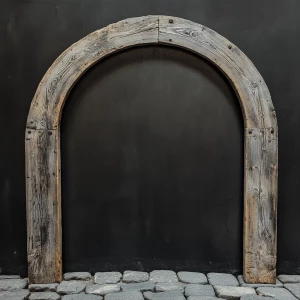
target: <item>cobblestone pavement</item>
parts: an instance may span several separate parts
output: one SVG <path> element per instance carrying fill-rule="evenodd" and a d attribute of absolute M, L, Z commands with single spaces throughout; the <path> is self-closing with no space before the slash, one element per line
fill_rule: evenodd
<path fill-rule="evenodd" d="M 122 274 L 118 272 L 98 272 L 93 276 L 87 272 L 77 272 L 64 274 L 64 279 L 60 284 L 56 283 L 50 284 L 34 284 L 28 285 L 27 279 L 23 279 L 16 275 L 0 275 L 0 300 L 114 300 L 202 300 L 225 299 L 258 300 L 267 300 L 271 299 L 284 300 L 295 300 L 300 299 L 300 275 L 279 275 L 276 284 L 249 284 L 245 283 L 241 275 L 236 277 L 230 274 L 218 273 L 210 273 L 206 274 L 191 272 L 180 272 L 176 273 L 169 270 L 160 270 L 149 273 L 133 271 L 126 271 Z"/>

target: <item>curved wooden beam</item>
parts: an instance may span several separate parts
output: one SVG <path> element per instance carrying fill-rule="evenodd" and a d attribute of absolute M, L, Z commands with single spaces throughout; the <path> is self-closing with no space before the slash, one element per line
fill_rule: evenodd
<path fill-rule="evenodd" d="M 94 32 L 73 45 L 60 55 L 47 72 L 39 85 L 31 105 L 26 126 L 26 182 L 29 279 L 31 283 L 45 283 L 58 282 L 62 280 L 61 243 L 61 189 L 59 128 L 63 106 L 71 89 L 80 77 L 93 65 L 103 58 L 118 51 L 131 47 L 160 43 L 180 47 L 193 52 L 209 60 L 227 76 L 238 96 L 244 117 L 245 133 L 244 240 L 244 278 L 247 283 L 274 283 L 276 278 L 277 187 L 277 145 L 278 141 L 276 116 L 269 91 L 261 75 L 244 53 L 226 39 L 207 27 L 179 18 L 164 16 L 147 16 L 124 20 Z"/>

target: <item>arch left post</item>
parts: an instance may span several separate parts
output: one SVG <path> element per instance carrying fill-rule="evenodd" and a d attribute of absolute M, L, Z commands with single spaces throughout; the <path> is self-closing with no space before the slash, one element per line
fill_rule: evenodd
<path fill-rule="evenodd" d="M 26 175 L 26 198 L 27 220 L 27 244 L 28 266 L 28 274 L 30 283 L 49 283 L 60 282 L 62 279 L 62 241 L 61 218 L 61 197 L 60 184 L 61 176 L 60 167 L 59 130 L 39 129 L 35 129 L 27 128 L 25 135 Z"/>

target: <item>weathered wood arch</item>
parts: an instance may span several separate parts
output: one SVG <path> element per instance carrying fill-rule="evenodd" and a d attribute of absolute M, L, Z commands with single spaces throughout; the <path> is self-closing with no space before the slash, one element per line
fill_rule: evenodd
<path fill-rule="evenodd" d="M 124 20 L 94 32 L 74 44 L 59 56 L 47 72 L 39 85 L 31 105 L 26 128 L 26 172 L 28 251 L 29 277 L 31 283 L 42 283 L 59 282 L 62 278 L 61 186 L 60 161 L 60 139 L 59 135 L 61 114 L 68 94 L 75 83 L 90 67 L 106 56 L 126 48 L 148 44 L 164 44 L 187 49 L 209 60 L 227 76 L 238 96 L 244 117 L 245 134 L 244 205 L 244 277 L 246 282 L 255 283 L 274 283 L 276 276 L 277 186 L 277 145 L 278 141 L 276 115 L 268 89 L 261 75 L 244 53 L 226 39 L 207 27 L 179 18 L 164 16 L 148 16 Z"/>

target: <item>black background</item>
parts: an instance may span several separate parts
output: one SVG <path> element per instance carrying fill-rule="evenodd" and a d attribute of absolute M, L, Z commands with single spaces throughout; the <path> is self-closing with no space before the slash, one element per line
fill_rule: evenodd
<path fill-rule="evenodd" d="M 107 58 L 95 66 L 80 80 L 71 93 L 65 107 L 61 124 L 62 140 L 62 163 L 63 255 L 64 271 L 85 271 L 169 268 L 178 270 L 223 271 L 240 273 L 242 269 L 243 150 L 243 122 L 238 101 L 223 75 L 206 61 L 190 53 L 178 49 L 159 46 L 149 46 L 127 50 Z M 0 77 L 1 90 L 0 105 L 2 135 L 0 169 L 0 273 L 19 273 L 26 276 L 26 239 L 24 135 L 26 119 L 32 97 L 41 78 L 58 55 L 71 44 L 93 31 L 124 18 L 153 14 L 173 15 L 189 19 L 213 29 L 241 48 L 257 67 L 269 87 L 277 114 L 279 129 L 278 273 L 300 273 L 299 202 L 299 187 L 300 82 L 299 67 L 300 39 L 300 2 L 296 0 L 281 1 L 261 0 L 257 1 L 193 0 L 87 0 L 83 1 L 65 0 L 4 0 L 0 7 Z"/>

